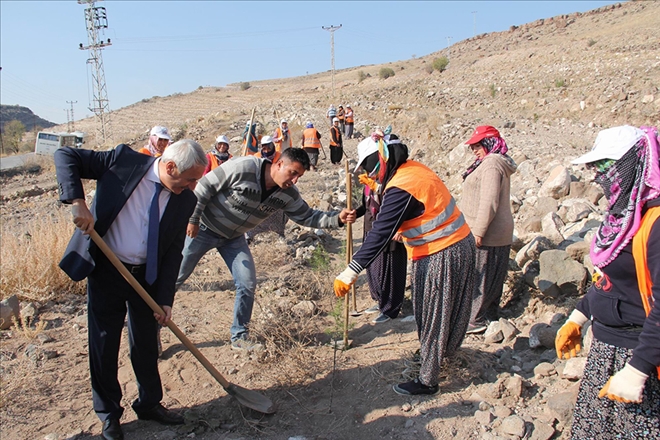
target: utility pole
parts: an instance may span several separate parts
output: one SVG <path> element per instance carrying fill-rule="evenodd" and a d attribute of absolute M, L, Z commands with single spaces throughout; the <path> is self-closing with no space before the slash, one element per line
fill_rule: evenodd
<path fill-rule="evenodd" d="M 450 51 L 451 41 L 452 37 L 451 36 L 447 36 L 447 44 L 448 54 L 447 58 L 449 61 L 450 57 Z"/>
<path fill-rule="evenodd" d="M 71 133 L 76 130 L 75 129 L 75 125 L 74 112 L 73 104 L 78 102 L 76 101 L 66 101 L 71 105 L 70 114 L 70 118 L 71 122 L 68 126 L 68 132 Z M 67 117 L 69 114 L 69 112 L 67 112 Z"/>
<path fill-rule="evenodd" d="M 332 94 L 334 99 L 335 93 L 335 80 L 334 76 L 335 72 L 334 46 L 334 32 L 342 27 L 341 23 L 339 26 L 332 26 L 332 25 L 328 27 L 322 26 L 322 30 L 323 29 L 330 32 L 331 38 L 331 58 L 332 80 Z"/>
<path fill-rule="evenodd" d="M 99 31 L 108 27 L 107 16 L 105 7 L 95 7 L 96 0 L 78 0 L 78 4 L 86 4 L 90 6 L 85 10 L 86 27 L 88 36 L 88 45 L 79 44 L 79 50 L 89 50 L 89 56 L 87 63 L 91 65 L 94 93 L 93 99 L 89 109 L 96 115 L 98 124 L 96 140 L 99 145 L 104 144 L 110 137 L 110 113 L 101 49 L 112 44 L 109 38 L 105 41 L 99 39 Z"/>
<path fill-rule="evenodd" d="M 72 127 L 69 110 L 65 108 L 64 111 L 66 112 L 67 118 L 67 132 L 70 133 L 72 132 Z"/>
<path fill-rule="evenodd" d="M 476 17 L 477 11 L 472 11 L 473 17 L 473 37 L 477 36 L 476 35 Z"/>

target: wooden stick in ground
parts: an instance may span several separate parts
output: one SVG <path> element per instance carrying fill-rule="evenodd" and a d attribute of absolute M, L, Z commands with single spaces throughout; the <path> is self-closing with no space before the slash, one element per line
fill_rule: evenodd
<path fill-rule="evenodd" d="M 346 227 L 347 234 L 346 243 L 346 259 L 348 265 L 351 262 L 352 256 L 352 224 L 347 222 Z M 345 160 L 346 182 L 347 209 L 352 210 L 351 195 L 351 179 L 349 169 L 349 161 Z M 349 310 L 349 296 L 348 293 L 345 297 L 345 305 L 344 309 L 345 315 L 344 338 L 344 349 L 348 348 L 348 332 Z"/>
<path fill-rule="evenodd" d="M 166 324 L 170 329 L 184 345 L 219 383 L 225 390 L 229 394 L 235 397 L 239 402 L 245 406 L 266 414 L 271 414 L 275 412 L 276 408 L 272 401 L 266 397 L 256 392 L 228 382 L 220 373 L 185 335 L 176 325 L 171 319 Z M 98 234 L 95 230 L 91 230 L 90 237 L 101 250 L 113 265 L 153 311 L 161 315 L 166 315 L 161 307 L 155 302 Z"/>
<path fill-rule="evenodd" d="M 253 108 L 249 122 L 248 127 L 247 133 L 246 134 L 245 145 L 244 147 L 242 156 L 246 156 L 247 155 L 248 147 L 248 142 L 251 142 L 251 129 L 253 122 L 256 108 Z"/>

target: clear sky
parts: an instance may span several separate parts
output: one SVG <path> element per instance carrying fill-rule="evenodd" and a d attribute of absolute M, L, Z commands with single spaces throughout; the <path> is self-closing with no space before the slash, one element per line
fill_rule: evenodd
<path fill-rule="evenodd" d="M 511 26 L 574 12 L 585 12 L 617 1 L 412 1 L 320 2 L 140 1 L 97 1 L 96 7 L 106 7 L 108 26 L 99 36 L 104 40 L 111 39 L 112 45 L 102 51 L 110 108 L 115 110 L 153 96 L 165 96 L 178 92 L 187 93 L 201 86 L 224 86 L 231 83 L 298 76 L 326 71 L 331 68 L 330 33 L 321 27 L 343 26 L 334 33 L 336 69 L 404 60 L 429 54 L 477 34 L 507 30 Z M 27 106 L 39 116 L 57 123 L 66 123 L 68 101 L 74 101 L 75 120 L 92 115 L 88 108 L 94 95 L 87 52 L 78 48 L 80 43 L 88 44 L 84 12 L 87 7 L 74 1 L 21 1 L 1 0 L 0 5 L 0 100 L 2 104 Z"/>

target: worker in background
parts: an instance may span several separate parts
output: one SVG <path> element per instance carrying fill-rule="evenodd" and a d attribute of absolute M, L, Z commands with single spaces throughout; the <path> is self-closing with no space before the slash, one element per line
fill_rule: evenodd
<path fill-rule="evenodd" d="M 233 157 L 229 152 L 229 140 L 225 135 L 221 135 L 216 138 L 214 147 L 206 154 L 208 163 L 204 172 L 206 174 L 220 165 Z"/>
<path fill-rule="evenodd" d="M 258 139 L 256 135 L 256 123 L 250 127 L 250 120 L 246 124 L 244 131 L 242 135 L 242 144 L 244 155 L 256 155 L 259 151 L 259 144 Z M 249 132 L 250 143 L 247 143 L 247 149 L 246 147 L 246 139 L 248 135 L 248 130 Z"/>
<path fill-rule="evenodd" d="M 276 151 L 275 143 L 273 142 L 273 138 L 270 136 L 263 136 L 261 140 L 261 151 L 254 156 L 261 158 L 269 159 L 272 163 L 276 163 L 279 159 L 281 155 L 281 152 Z"/>
<path fill-rule="evenodd" d="M 352 139 L 353 135 L 354 121 L 354 113 L 350 105 L 346 105 L 345 120 L 345 134 L 346 138 L 351 139 Z"/>
<path fill-rule="evenodd" d="M 338 107 L 337 114 L 337 118 L 339 119 L 340 127 L 341 132 L 344 133 L 345 131 L 345 111 L 343 105 L 339 105 Z"/>
<path fill-rule="evenodd" d="M 154 126 L 150 132 L 148 143 L 137 152 L 155 157 L 160 157 L 163 153 L 166 147 L 171 143 L 172 139 L 166 127 L 162 126 Z"/>
<path fill-rule="evenodd" d="M 330 157 L 332 164 L 340 164 L 343 154 L 343 145 L 342 134 L 340 130 L 339 123 L 339 118 L 335 117 L 332 122 L 332 126 L 330 132 L 331 136 L 330 143 Z"/>
<path fill-rule="evenodd" d="M 302 147 L 309 157 L 310 161 L 310 171 L 316 171 L 319 154 L 319 149 L 322 148 L 321 140 L 321 134 L 314 127 L 313 123 L 308 121 L 302 137 Z"/>
<path fill-rule="evenodd" d="M 287 149 L 292 147 L 292 139 L 289 131 L 287 119 L 282 119 L 279 127 L 275 131 L 273 138 L 273 142 L 275 143 L 275 148 L 277 152 L 282 152 Z"/>
<path fill-rule="evenodd" d="M 333 118 L 336 117 L 337 113 L 337 111 L 333 104 L 331 104 L 327 112 L 327 116 L 329 120 L 330 125 L 332 125 Z"/>

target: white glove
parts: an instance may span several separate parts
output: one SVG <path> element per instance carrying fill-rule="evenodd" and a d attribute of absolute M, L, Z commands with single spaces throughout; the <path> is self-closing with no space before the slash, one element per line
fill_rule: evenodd
<path fill-rule="evenodd" d="M 623 369 L 613 375 L 599 392 L 599 397 L 606 397 L 612 400 L 627 403 L 641 403 L 644 388 L 648 375 L 643 373 L 630 365 L 627 362 Z"/>

